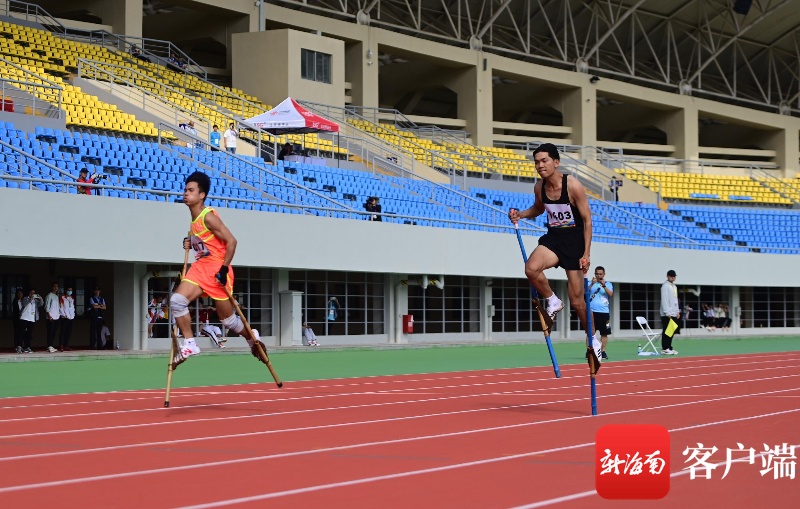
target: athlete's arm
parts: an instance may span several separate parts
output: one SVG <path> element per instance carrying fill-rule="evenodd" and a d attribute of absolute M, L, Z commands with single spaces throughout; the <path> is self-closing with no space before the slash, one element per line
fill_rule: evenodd
<path fill-rule="evenodd" d="M 205 225 L 214 235 L 217 238 L 226 244 L 226 253 L 222 264 L 226 267 L 230 265 L 234 256 L 237 244 L 237 240 L 219 217 L 213 213 L 208 213 L 204 219 Z"/>
<path fill-rule="evenodd" d="M 592 220 L 590 207 L 586 195 L 584 186 L 574 177 L 568 175 L 567 182 L 569 195 L 572 201 L 573 206 L 577 209 L 583 220 L 585 250 L 581 262 L 581 268 L 586 271 L 590 266 L 590 256 L 592 237 Z"/>
<path fill-rule="evenodd" d="M 520 219 L 532 219 L 537 217 L 543 213 L 545 209 L 541 197 L 542 182 L 541 180 L 535 184 L 534 191 L 535 203 L 530 207 L 523 211 L 513 211 L 509 213 L 509 218 L 515 223 Z"/>

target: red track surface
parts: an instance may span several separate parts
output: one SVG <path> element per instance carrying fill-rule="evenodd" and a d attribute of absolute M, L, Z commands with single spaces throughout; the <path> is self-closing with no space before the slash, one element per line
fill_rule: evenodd
<path fill-rule="evenodd" d="M 150 391 L 0 399 L 0 508 L 159 508 L 163 507 L 310 508 L 478 508 L 559 507 L 781 508 L 795 505 L 800 493 L 800 480 L 760 475 L 761 457 L 753 465 L 737 463 L 723 480 L 727 448 L 737 449 L 737 441 L 758 451 L 784 443 L 800 446 L 800 353 L 665 359 L 608 363 L 597 376 L 599 416 L 590 416 L 588 369 L 585 365 L 562 366 L 563 379 L 554 379 L 550 367 L 288 383 L 281 391 L 270 384 L 173 390 L 172 408 L 162 409 L 163 391 Z M 627 423 L 658 423 L 670 430 L 672 466 L 671 492 L 662 501 L 605 501 L 594 492 L 594 436 L 601 425 Z M 689 478 L 684 450 L 699 443 L 720 448 L 710 460 L 719 464 L 711 480 Z"/>

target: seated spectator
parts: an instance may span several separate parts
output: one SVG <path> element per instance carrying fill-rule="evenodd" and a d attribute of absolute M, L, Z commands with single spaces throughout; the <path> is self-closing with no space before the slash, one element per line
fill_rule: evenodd
<path fill-rule="evenodd" d="M 382 216 L 380 215 L 382 211 L 382 207 L 379 203 L 379 198 L 375 197 L 368 197 L 367 201 L 364 206 L 365 210 L 374 214 L 367 216 L 367 220 L 372 221 L 382 221 Z"/>
<path fill-rule="evenodd" d="M 285 160 L 285 157 L 293 154 L 293 144 L 286 142 L 281 149 L 277 158 L 279 160 Z"/>
<path fill-rule="evenodd" d="M 194 136 L 198 135 L 197 131 L 192 120 L 187 121 L 189 122 L 179 124 L 179 127 Z M 194 140 L 190 140 L 192 141 L 187 142 L 186 146 L 190 148 L 194 146 L 197 148 L 203 148 L 201 142 Z"/>
<path fill-rule="evenodd" d="M 303 337 L 302 341 L 304 345 L 309 346 L 319 346 L 318 341 L 317 343 L 317 338 L 312 328 L 307 323 L 303 323 Z"/>
<path fill-rule="evenodd" d="M 210 338 L 216 347 L 225 348 L 224 344 L 227 340 L 222 331 L 218 326 L 211 324 L 211 318 L 215 315 L 216 311 L 214 305 L 203 306 L 199 311 L 200 331 L 198 336 L 204 336 Z"/>
<path fill-rule="evenodd" d="M 102 327 L 100 332 L 100 336 L 102 344 L 102 349 L 114 349 L 114 343 L 111 337 L 111 333 L 105 321 L 102 322 Z"/>

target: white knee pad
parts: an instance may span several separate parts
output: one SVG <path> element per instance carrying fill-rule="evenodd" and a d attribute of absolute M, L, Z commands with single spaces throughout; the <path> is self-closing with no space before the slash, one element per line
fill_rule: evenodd
<path fill-rule="evenodd" d="M 170 308 L 173 317 L 178 318 L 189 314 L 188 307 L 190 303 L 188 299 L 184 296 L 178 293 L 173 293 L 170 299 Z"/>
<path fill-rule="evenodd" d="M 232 330 L 238 334 L 240 334 L 244 329 L 244 325 L 238 314 L 234 313 L 234 314 L 226 318 L 221 320 L 222 325 L 224 325 L 227 329 Z"/>

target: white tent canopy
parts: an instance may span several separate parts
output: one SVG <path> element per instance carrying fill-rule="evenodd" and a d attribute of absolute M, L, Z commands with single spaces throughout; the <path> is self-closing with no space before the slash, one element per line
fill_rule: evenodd
<path fill-rule="evenodd" d="M 311 112 L 299 105 L 296 101 L 289 97 L 272 109 L 245 121 L 248 124 L 273 134 L 327 132 L 338 132 L 340 128 L 337 124 Z"/>

